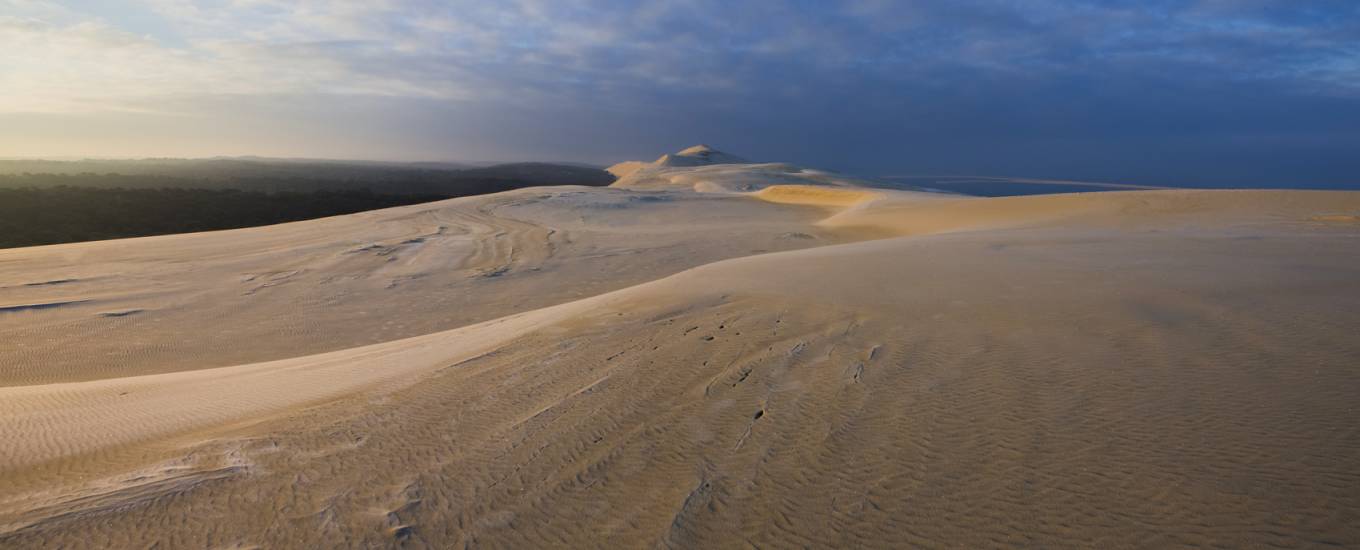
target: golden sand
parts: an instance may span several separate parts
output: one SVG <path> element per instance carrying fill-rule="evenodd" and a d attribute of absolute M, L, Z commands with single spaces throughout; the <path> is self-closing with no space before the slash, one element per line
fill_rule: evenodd
<path fill-rule="evenodd" d="M 262 228 L 0 251 L 0 513 L 0 547 L 202 548 L 431 547 L 1217 547 L 1360 545 L 1360 225 L 1335 222 L 1336 213 L 1360 211 L 1360 193 L 1285 191 L 1139 191 L 985 199 L 862 188 L 849 178 L 783 166 L 672 162 L 633 165 L 616 188 L 538 188 Z"/>

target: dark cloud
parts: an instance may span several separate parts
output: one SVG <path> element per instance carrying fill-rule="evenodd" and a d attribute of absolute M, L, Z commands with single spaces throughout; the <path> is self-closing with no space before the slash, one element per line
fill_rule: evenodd
<path fill-rule="evenodd" d="M 219 7 L 187 11 L 195 26 L 177 33 L 190 44 L 196 36 L 214 39 L 207 60 L 251 67 L 270 63 L 288 72 L 287 89 L 258 88 L 215 100 L 190 90 L 153 101 L 195 116 L 231 112 L 229 150 L 241 150 L 256 130 L 257 153 L 325 156 L 584 159 L 601 162 L 651 156 L 700 141 L 715 142 L 740 154 L 866 173 L 975 173 L 1175 183 L 1360 183 L 1360 3 L 1345 1 L 1278 2 L 1262 0 L 1136 1 L 966 0 L 907 2 L 887 0 L 731 2 L 704 0 L 634 2 L 521 0 L 517 2 L 406 2 L 389 9 L 351 1 L 342 9 L 316 2 L 254 2 L 251 13 L 288 23 L 253 37 L 230 36 L 250 17 Z M 287 148 L 278 136 L 297 140 Z"/>

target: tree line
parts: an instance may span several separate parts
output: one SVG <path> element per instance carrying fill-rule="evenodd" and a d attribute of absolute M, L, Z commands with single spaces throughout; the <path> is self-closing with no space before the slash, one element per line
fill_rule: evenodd
<path fill-rule="evenodd" d="M 274 224 L 412 204 L 450 198 L 449 194 L 405 194 L 377 193 L 368 189 L 355 189 L 269 192 L 254 190 L 229 189 L 82 187 L 63 185 L 17 187 L 0 185 L 0 248 L 238 228 Z"/>

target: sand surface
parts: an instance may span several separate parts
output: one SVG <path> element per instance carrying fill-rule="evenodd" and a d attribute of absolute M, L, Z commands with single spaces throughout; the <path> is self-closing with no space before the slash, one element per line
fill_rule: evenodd
<path fill-rule="evenodd" d="M 781 164 L 758 164 L 698 146 L 651 162 L 625 163 L 613 188 L 539 188 L 262 228 L 0 251 L 0 547 L 133 548 L 502 547 L 1319 547 L 1360 545 L 1360 212 L 1358 192 L 1155 190 L 985 199 L 870 188 L 869 181 Z"/>

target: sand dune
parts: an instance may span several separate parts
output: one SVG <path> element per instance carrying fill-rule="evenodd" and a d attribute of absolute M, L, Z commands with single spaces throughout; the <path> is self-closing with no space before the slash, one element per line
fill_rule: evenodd
<path fill-rule="evenodd" d="M 442 331 L 630 286 L 719 259 L 840 242 L 830 231 L 808 226 L 824 214 L 812 208 L 765 208 L 758 204 L 693 193 L 632 193 L 621 190 L 565 187 L 532 189 L 256 229 L 7 250 L 0 250 L 0 306 L 30 310 L 0 316 L 0 341 L 11 342 L 0 365 L 0 386 L 74 381 L 234 365 L 337 350 Z M 106 312 L 140 310 L 131 316 L 108 318 Z M 33 284 L 60 279 L 62 284 Z"/>
<path fill-rule="evenodd" d="M 718 193 L 753 192 L 774 185 L 806 185 L 863 187 L 873 185 L 866 180 L 780 163 L 756 164 L 739 157 L 717 151 L 705 145 L 699 145 L 674 154 L 667 154 L 650 163 L 630 161 L 611 166 L 607 170 L 620 178 L 612 187 L 636 190 L 679 190 Z"/>
<path fill-rule="evenodd" d="M 1360 192 L 1140 191 L 986 199 L 868 188 L 865 181 L 785 165 L 744 163 L 706 147 L 627 167 L 614 189 L 540 188 L 266 228 L 0 251 L 0 313 L 0 481 L 0 547 L 189 547 L 992 547 L 1343 546 L 1360 544 L 1360 432 L 1354 398 L 1360 394 L 1360 228 Z"/>

